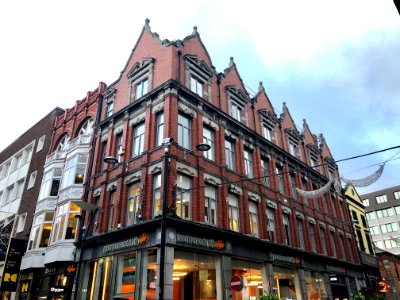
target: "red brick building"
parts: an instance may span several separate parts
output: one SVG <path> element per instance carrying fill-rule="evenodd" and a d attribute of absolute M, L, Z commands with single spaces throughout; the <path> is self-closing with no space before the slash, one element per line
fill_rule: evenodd
<path fill-rule="evenodd" d="M 386 299 L 391 300 L 395 300 L 399 299 L 400 289 L 400 260 L 399 256 L 392 253 L 379 248 L 377 248 L 376 253 L 379 263 L 379 270 L 384 282 L 386 283 L 387 291 L 383 293 L 386 295 Z"/>
<path fill-rule="evenodd" d="M 104 91 L 101 121 L 97 128 L 97 137 L 88 200 L 99 208 L 87 214 L 81 252 L 82 268 L 77 286 L 78 299 L 181 299 L 228 299 L 232 297 L 258 297 L 265 292 L 278 293 L 281 298 L 304 299 L 317 295 L 320 299 L 347 298 L 363 285 L 364 280 L 346 203 L 333 187 L 323 196 L 306 200 L 296 192 L 296 187 L 305 190 L 315 190 L 327 184 L 330 178 L 338 177 L 338 170 L 323 136 L 313 134 L 304 120 L 302 129 L 297 128 L 285 103 L 281 114 L 277 115 L 261 83 L 257 94 L 250 97 L 232 57 L 225 71 L 218 74 L 195 26 L 193 33 L 181 41 L 160 40 L 158 34 L 152 32 L 147 19 L 146 24 L 119 78 Z M 237 293 L 230 290 L 230 281 L 233 275 L 239 276 L 243 289 Z M 211 148 L 204 152 L 195 149 L 198 144 L 208 144 Z"/>
<path fill-rule="evenodd" d="M 78 219 L 75 217 L 80 215 L 80 208 L 73 202 L 82 198 L 85 175 L 87 167 L 89 152 L 95 139 L 92 139 L 94 126 L 100 101 L 102 100 L 102 93 L 107 86 L 101 82 L 96 89 L 90 92 L 81 100 L 76 101 L 74 106 L 55 118 L 54 122 L 48 125 L 48 130 L 53 133 L 49 137 L 49 146 L 46 150 L 47 155 L 45 162 L 40 166 L 44 178 L 38 182 L 38 194 L 35 199 L 34 215 L 26 252 L 21 262 L 21 281 L 18 299 L 38 299 L 42 298 L 55 299 L 70 299 L 73 279 L 64 275 L 65 265 L 75 260 L 75 242 L 78 236 Z"/>

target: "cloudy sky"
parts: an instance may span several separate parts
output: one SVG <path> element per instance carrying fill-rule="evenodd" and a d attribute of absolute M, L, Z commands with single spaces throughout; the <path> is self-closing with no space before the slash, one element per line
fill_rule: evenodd
<path fill-rule="evenodd" d="M 1 37 L 0 58 L 0 77 L 2 110 L 0 120 L 0 151 L 55 107 L 67 108 L 73 106 L 76 100 L 81 99 L 101 81 L 110 84 L 118 77 L 143 27 L 145 18 L 150 18 L 152 31 L 169 40 L 182 39 L 193 31 L 195 24 L 218 72 L 226 68 L 232 55 L 250 94 L 258 90 L 258 82 L 262 81 L 277 113 L 281 112 L 284 100 L 300 130 L 305 118 L 314 134 L 323 133 L 336 160 L 400 145 L 399 133 L 400 127 L 400 17 L 392 0 L 286 1 L 211 1 L 89 1 L 64 1 L 17 1 L 4 1 L 0 5 L 0 33 Z M 400 148 L 363 158 L 337 164 L 343 177 L 360 178 L 370 175 L 378 168 L 377 164 L 400 156 Z M 399 159 L 388 162 L 380 180 L 368 188 L 357 190 L 362 193 L 399 184 Z"/>

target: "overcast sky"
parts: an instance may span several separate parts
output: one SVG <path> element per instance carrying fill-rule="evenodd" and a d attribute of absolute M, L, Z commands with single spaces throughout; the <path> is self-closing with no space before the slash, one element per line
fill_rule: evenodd
<path fill-rule="evenodd" d="M 335 159 L 340 159 L 400 145 L 400 17 L 392 0 L 294 1 L 145 1 L 70 1 L 23 1 L 3 1 L 0 5 L 0 82 L 1 86 L 0 151 L 56 107 L 68 108 L 96 87 L 100 81 L 110 84 L 117 79 L 143 27 L 145 18 L 150 18 L 151 31 L 159 33 L 161 39 L 182 39 L 191 33 L 196 26 L 218 72 L 222 72 L 229 65 L 229 59 L 232 55 L 250 94 L 258 90 L 258 82 L 262 81 L 278 115 L 285 100 L 299 130 L 305 118 L 314 134 L 323 133 Z M 362 178 L 374 172 L 379 164 L 391 158 L 400 157 L 400 148 L 379 154 L 338 164 L 342 176 L 350 178 Z M 382 188 L 400 184 L 399 173 L 400 159 L 387 163 L 382 178 L 367 189 L 358 189 L 360 194 Z"/>

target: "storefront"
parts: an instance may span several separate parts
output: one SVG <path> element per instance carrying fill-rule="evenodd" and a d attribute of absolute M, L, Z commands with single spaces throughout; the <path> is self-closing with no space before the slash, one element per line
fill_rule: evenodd
<path fill-rule="evenodd" d="M 186 299 L 199 299 L 212 300 L 221 299 L 244 300 L 259 300 L 264 293 L 273 293 L 286 300 L 324 300 L 337 298 L 344 299 L 348 298 L 348 289 L 345 274 L 337 274 L 337 281 L 331 280 L 332 266 L 329 270 L 324 262 L 315 262 L 299 257 L 281 254 L 274 250 L 267 251 L 267 245 L 262 246 L 262 241 L 254 240 L 250 243 L 243 243 L 244 236 L 232 240 L 222 238 L 227 236 L 225 232 L 189 231 L 179 231 L 173 228 L 167 228 L 167 235 L 165 261 L 165 298 L 177 300 Z M 107 237 L 101 242 L 92 243 L 96 247 L 88 247 L 83 254 L 83 268 L 79 285 L 78 299 L 93 300 L 101 299 L 156 300 L 158 293 L 158 258 L 160 254 L 159 243 L 160 232 L 156 230 L 141 233 L 128 239 L 113 239 L 113 243 L 107 243 Z M 230 281 L 233 277 L 240 278 L 241 288 L 237 291 L 231 290 Z"/>

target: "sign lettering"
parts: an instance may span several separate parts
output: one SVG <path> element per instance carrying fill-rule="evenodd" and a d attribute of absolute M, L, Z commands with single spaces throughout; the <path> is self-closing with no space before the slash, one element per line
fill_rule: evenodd
<path fill-rule="evenodd" d="M 17 288 L 17 285 L 21 260 L 26 248 L 27 240 L 16 239 L 12 238 L 10 241 L 9 247 L 6 259 L 2 278 L 3 278 L 1 285 L 1 291 L 8 291 L 15 292 Z"/>
<path fill-rule="evenodd" d="M 103 254 L 106 254 L 110 252 L 121 250 L 132 247 L 146 244 L 149 240 L 149 236 L 148 235 L 144 233 L 139 236 L 119 242 L 110 244 L 103 247 Z"/>
<path fill-rule="evenodd" d="M 223 241 L 221 240 L 217 240 L 202 238 L 191 236 L 189 235 L 177 234 L 176 238 L 176 242 L 190 245 L 206 247 L 208 248 L 220 250 L 224 249 L 225 245 Z"/>

